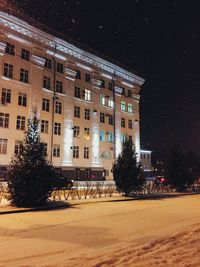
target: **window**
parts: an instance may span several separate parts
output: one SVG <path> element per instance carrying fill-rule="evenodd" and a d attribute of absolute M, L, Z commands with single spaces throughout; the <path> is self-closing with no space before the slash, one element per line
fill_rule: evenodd
<path fill-rule="evenodd" d="M 112 98 L 111 96 L 108 100 L 108 106 L 113 108 L 114 106 L 113 96 Z"/>
<path fill-rule="evenodd" d="M 60 157 L 60 145 L 58 144 L 54 144 L 53 147 L 53 157 Z"/>
<path fill-rule="evenodd" d="M 89 159 L 89 147 L 84 147 L 84 157 L 85 159 Z"/>
<path fill-rule="evenodd" d="M 104 88 L 105 88 L 105 80 L 102 80 L 101 78 L 101 87 Z"/>
<path fill-rule="evenodd" d="M 125 95 L 125 89 L 122 87 L 121 86 L 122 92 L 122 93 L 120 94 Z"/>
<path fill-rule="evenodd" d="M 125 118 L 121 118 L 121 127 L 125 127 Z"/>
<path fill-rule="evenodd" d="M 132 95 L 131 90 L 128 90 L 128 97 L 131 97 Z"/>
<path fill-rule="evenodd" d="M 74 137 L 79 138 L 80 136 L 80 127 L 78 126 L 74 126 Z"/>
<path fill-rule="evenodd" d="M 52 60 L 47 58 L 45 60 L 45 67 L 51 69 L 52 67 Z"/>
<path fill-rule="evenodd" d="M 43 79 L 43 88 L 48 89 L 50 90 L 51 88 L 51 81 L 50 77 L 44 76 Z"/>
<path fill-rule="evenodd" d="M 0 138 L 0 154 L 6 154 L 7 152 L 7 145 L 8 139 L 6 139 Z"/>
<path fill-rule="evenodd" d="M 21 53 L 21 58 L 28 61 L 30 60 L 30 51 L 22 48 Z"/>
<path fill-rule="evenodd" d="M 90 74 L 86 73 L 85 76 L 85 80 L 86 82 L 90 82 L 91 78 Z"/>
<path fill-rule="evenodd" d="M 76 106 L 74 108 L 74 117 L 80 118 L 80 107 Z"/>
<path fill-rule="evenodd" d="M 6 63 L 4 63 L 4 76 L 8 78 L 13 78 L 13 65 Z"/>
<path fill-rule="evenodd" d="M 100 141 L 105 141 L 105 132 L 101 130 L 99 133 L 100 139 Z"/>
<path fill-rule="evenodd" d="M 105 123 L 105 113 L 100 112 L 100 121 L 101 123 Z"/>
<path fill-rule="evenodd" d="M 63 82 L 58 80 L 56 80 L 56 92 L 61 93 L 63 93 Z"/>
<path fill-rule="evenodd" d="M 111 91 L 113 91 L 113 82 L 109 82 L 108 85 L 108 89 Z"/>
<path fill-rule="evenodd" d="M 41 123 L 41 131 L 42 133 L 46 133 L 47 135 L 48 132 L 49 124 L 47 120 L 42 120 Z"/>
<path fill-rule="evenodd" d="M 60 114 L 62 114 L 62 102 L 56 101 L 55 104 L 55 113 Z"/>
<path fill-rule="evenodd" d="M 54 134 L 57 135 L 61 135 L 61 123 L 59 123 L 55 122 L 54 125 Z"/>
<path fill-rule="evenodd" d="M 9 126 L 9 114 L 7 113 L 0 113 L 0 127 L 3 128 L 8 128 Z"/>
<path fill-rule="evenodd" d="M 64 72 L 64 68 L 63 64 L 58 62 L 57 65 L 57 72 L 62 73 Z"/>
<path fill-rule="evenodd" d="M 21 130 L 25 130 L 25 117 L 23 116 L 17 116 L 16 127 L 16 129 Z"/>
<path fill-rule="evenodd" d="M 132 120 L 128 120 L 128 128 L 131 129 L 133 128 Z"/>
<path fill-rule="evenodd" d="M 2 105 L 3 104 L 11 103 L 11 90 L 10 89 L 2 88 L 1 101 Z"/>
<path fill-rule="evenodd" d="M 26 83 L 28 83 L 29 77 L 29 71 L 22 68 L 21 67 L 20 74 L 20 81 Z"/>
<path fill-rule="evenodd" d="M 21 141 L 17 140 L 15 141 L 14 154 L 17 155 L 20 153 L 20 147 Z"/>
<path fill-rule="evenodd" d="M 84 128 L 84 138 L 88 140 L 90 139 L 90 128 Z"/>
<path fill-rule="evenodd" d="M 81 79 L 81 71 L 80 70 L 76 70 L 76 79 Z"/>
<path fill-rule="evenodd" d="M 7 42 L 6 46 L 6 50 L 4 51 L 8 54 L 13 55 L 15 54 L 15 46 Z"/>
<path fill-rule="evenodd" d="M 108 120 L 109 125 L 113 125 L 113 116 L 111 115 L 109 115 Z"/>
<path fill-rule="evenodd" d="M 87 101 L 91 101 L 91 91 L 87 89 L 85 89 L 85 94 L 84 99 Z"/>
<path fill-rule="evenodd" d="M 50 100 L 45 98 L 43 98 L 42 103 L 42 110 L 48 112 L 49 112 L 50 108 Z"/>
<path fill-rule="evenodd" d="M 2 179 L 7 180 L 7 167 L 3 166 L 0 166 L 0 178 L 4 178 Z"/>
<path fill-rule="evenodd" d="M 126 134 L 122 133 L 121 136 L 121 142 L 124 143 L 126 139 Z"/>
<path fill-rule="evenodd" d="M 128 104 L 128 111 L 129 113 L 133 113 L 133 105 L 129 103 Z"/>
<path fill-rule="evenodd" d="M 27 94 L 25 93 L 19 93 L 18 98 L 18 105 L 26 107 L 27 105 Z"/>
<path fill-rule="evenodd" d="M 81 98 L 81 91 L 80 87 L 76 86 L 75 85 L 74 93 L 74 97 L 79 98 Z"/>
<path fill-rule="evenodd" d="M 73 149 L 73 158 L 79 158 L 79 146 L 74 146 Z"/>
<path fill-rule="evenodd" d="M 90 120 L 90 110 L 89 109 L 85 109 L 85 118 L 86 120 Z"/>
<path fill-rule="evenodd" d="M 126 111 L 126 103 L 123 101 L 121 101 L 121 111 Z"/>
<path fill-rule="evenodd" d="M 105 95 L 101 94 L 100 95 L 100 103 L 101 105 L 105 105 Z"/>
<path fill-rule="evenodd" d="M 132 141 L 132 136 L 127 137 L 129 138 L 129 141 Z"/>
<path fill-rule="evenodd" d="M 109 130 L 108 135 L 108 142 L 112 143 L 114 141 L 114 137 L 113 132 L 110 132 Z"/>
<path fill-rule="evenodd" d="M 43 150 L 44 148 L 43 153 L 46 158 L 47 154 L 47 147 L 48 147 L 47 143 L 43 143 Z"/>

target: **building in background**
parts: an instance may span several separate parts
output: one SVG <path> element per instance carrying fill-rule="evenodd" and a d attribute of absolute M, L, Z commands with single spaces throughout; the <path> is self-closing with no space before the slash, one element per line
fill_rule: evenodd
<path fill-rule="evenodd" d="M 140 161 L 142 165 L 143 171 L 145 172 L 145 176 L 148 177 L 149 177 L 153 176 L 152 171 L 151 156 L 152 151 L 148 150 L 140 150 Z"/>
<path fill-rule="evenodd" d="M 32 109 L 36 107 L 40 121 L 41 140 L 45 143 L 48 156 L 54 165 L 70 178 L 83 180 L 88 179 L 96 180 L 101 179 L 112 180 L 112 174 L 111 170 L 113 161 L 121 151 L 121 144 L 126 135 L 134 142 L 139 159 L 140 155 L 139 102 L 140 87 L 144 83 L 144 79 L 123 68 L 118 64 L 114 64 L 97 55 L 67 41 L 41 30 L 18 18 L 0 11 L 0 70 L 1 74 L 0 99 L 1 103 L 0 108 L 0 177 L 4 176 L 13 155 L 19 153 L 19 142 L 23 140 L 28 118 L 32 117 Z"/>

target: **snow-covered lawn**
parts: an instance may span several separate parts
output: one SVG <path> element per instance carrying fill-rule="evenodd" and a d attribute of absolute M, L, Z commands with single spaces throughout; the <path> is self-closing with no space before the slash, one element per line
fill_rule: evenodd
<path fill-rule="evenodd" d="M 147 266 L 200 266 L 200 195 L 193 195 L 176 198 L 155 200 L 120 201 L 114 202 L 90 203 L 77 205 L 63 210 L 0 215 L 0 267 L 5 266 L 47 266 L 58 267 L 82 266 L 86 267 L 95 266 L 136 266 L 140 267 Z"/>

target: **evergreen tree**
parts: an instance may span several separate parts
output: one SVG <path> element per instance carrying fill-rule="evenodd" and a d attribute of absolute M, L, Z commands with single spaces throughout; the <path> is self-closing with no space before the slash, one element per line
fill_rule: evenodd
<path fill-rule="evenodd" d="M 21 207 L 26 207 L 44 205 L 52 191 L 52 180 L 55 176 L 55 172 L 53 166 L 49 162 L 46 157 L 46 153 L 44 143 L 40 142 L 39 127 L 39 121 L 36 113 L 34 110 L 33 114 L 33 118 L 28 120 L 28 129 L 25 133 L 25 137 L 23 142 L 21 142 L 19 154 L 14 157 L 11 162 L 10 170 L 8 174 L 8 186 L 10 195 L 10 199 L 13 205 Z"/>
<path fill-rule="evenodd" d="M 140 164 L 137 163 L 135 148 L 131 140 L 130 140 L 126 137 L 122 147 L 122 151 L 121 153 L 116 160 L 113 165 L 113 175 L 116 185 L 118 191 L 123 193 L 127 196 L 131 195 L 134 191 L 138 191 L 142 189 L 143 188 L 145 184 L 145 180 L 142 169 Z"/>

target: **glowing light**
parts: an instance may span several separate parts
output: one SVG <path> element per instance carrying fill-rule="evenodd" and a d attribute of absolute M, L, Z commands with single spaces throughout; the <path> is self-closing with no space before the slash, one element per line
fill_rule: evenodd
<path fill-rule="evenodd" d="M 73 165 L 72 158 L 72 152 L 71 147 L 73 147 L 73 123 L 71 119 L 66 119 L 65 122 L 64 133 L 63 150 L 64 148 L 63 159 L 62 165 L 65 166 L 71 166 Z"/>

